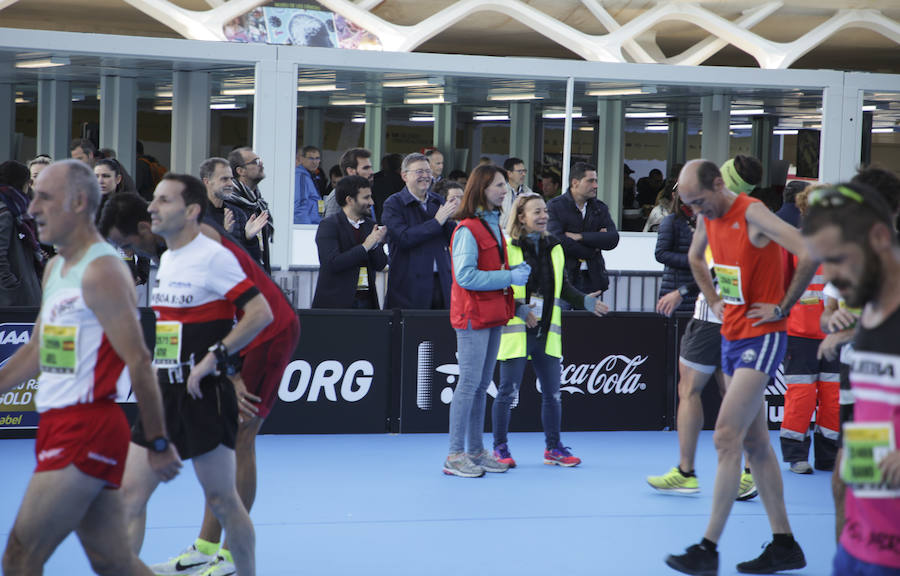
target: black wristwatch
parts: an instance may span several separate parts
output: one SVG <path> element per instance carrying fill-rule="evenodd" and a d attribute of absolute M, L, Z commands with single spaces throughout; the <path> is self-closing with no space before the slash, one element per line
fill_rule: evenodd
<path fill-rule="evenodd" d="M 776 319 L 780 320 L 786 317 L 785 313 L 779 305 L 775 305 L 773 311 L 775 315 Z"/>
<path fill-rule="evenodd" d="M 690 292 L 690 290 L 687 285 L 681 285 L 678 289 L 678 291 L 682 298 L 686 298 Z"/>
<path fill-rule="evenodd" d="M 207 350 L 212 353 L 215 357 L 217 366 L 221 369 L 227 361 L 229 356 L 228 351 L 226 347 L 222 341 L 219 341 L 212 346 Z"/>
<path fill-rule="evenodd" d="M 150 442 L 149 449 L 153 452 L 158 453 L 162 453 L 168 450 L 169 444 L 169 439 L 163 436 L 159 436 Z"/>

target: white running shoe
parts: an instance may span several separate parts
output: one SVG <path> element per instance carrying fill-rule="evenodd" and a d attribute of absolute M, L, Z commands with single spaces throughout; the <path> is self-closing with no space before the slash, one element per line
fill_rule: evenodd
<path fill-rule="evenodd" d="M 194 545 L 190 545 L 184 552 L 161 563 L 150 566 L 148 567 L 156 576 L 168 576 L 191 575 L 198 574 L 217 559 L 217 555 L 208 555 L 200 553 Z"/>
<path fill-rule="evenodd" d="M 205 569 L 199 576 L 236 576 L 236 569 L 233 563 L 226 560 L 220 555 L 217 555 L 216 560 Z"/>

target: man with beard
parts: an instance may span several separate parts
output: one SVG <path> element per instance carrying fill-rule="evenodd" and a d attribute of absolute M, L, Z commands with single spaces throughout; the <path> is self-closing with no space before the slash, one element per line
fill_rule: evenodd
<path fill-rule="evenodd" d="M 365 178 L 369 183 L 369 188 L 372 188 L 374 173 L 371 160 L 371 152 L 364 148 L 351 148 L 342 155 L 340 161 L 340 168 L 343 176 L 359 176 Z M 325 196 L 325 201 L 324 218 L 342 212 L 342 207 L 338 201 L 336 190 Z M 375 218 L 374 210 L 370 210 L 372 219 Z"/>
<path fill-rule="evenodd" d="M 461 202 L 456 198 L 445 201 L 438 195 L 428 191 L 432 183 L 432 172 L 428 160 L 423 154 L 412 153 L 403 160 L 401 174 L 406 184 L 405 188 L 388 198 L 384 205 L 382 221 L 388 230 L 390 265 L 385 309 L 397 308 L 412 309 L 448 309 L 450 302 L 451 271 L 450 267 L 449 246 L 455 223 L 452 219 Z"/>
<path fill-rule="evenodd" d="M 836 287 L 849 307 L 862 307 L 849 376 L 855 401 L 854 420 L 891 440 L 879 457 L 877 449 L 871 451 L 874 456 L 866 465 L 858 460 L 841 468 L 841 474 L 848 485 L 845 506 L 846 521 L 834 561 L 833 574 L 843 576 L 896 574 L 900 569 L 900 559 L 896 545 L 900 540 L 900 452 L 894 433 L 900 425 L 900 356 L 897 349 L 900 326 L 900 249 L 893 226 L 891 210 L 879 195 L 864 185 L 849 183 L 814 191 L 810 196 L 808 212 L 803 225 L 804 238 L 813 256 L 822 260 L 826 278 Z M 873 470 L 873 479 L 853 478 L 866 468 Z M 855 451 L 851 443 L 846 456 L 853 460 Z M 844 443 L 851 442 L 845 426 Z"/>
<path fill-rule="evenodd" d="M 273 222 L 266 203 L 258 189 L 258 185 L 265 177 L 263 161 L 250 147 L 243 147 L 233 150 L 227 158 L 232 167 L 234 188 L 233 202 L 244 209 L 249 218 L 257 218 L 263 220 L 255 224 L 260 227 L 259 232 L 250 238 L 240 235 L 236 235 L 241 238 L 242 245 L 264 269 L 271 276 L 270 255 L 270 244 L 274 233 Z"/>
<path fill-rule="evenodd" d="M 686 574 L 715 574 L 718 570 L 717 544 L 738 493 L 742 450 L 746 452 L 773 531 L 773 540 L 758 558 L 737 565 L 738 572 L 767 573 L 805 567 L 803 551 L 794 539 L 785 508 L 780 467 L 770 442 L 764 405 L 765 388 L 786 353 L 786 315 L 809 283 L 817 265 L 809 256 L 798 231 L 778 218 L 756 199 L 729 190 L 718 167 L 708 160 L 693 160 L 685 165 L 678 179 L 678 192 L 683 203 L 699 215 L 688 257 L 694 277 L 714 313 L 722 320 L 722 370 L 726 378 L 726 389 L 716 426 L 714 439 L 719 458 L 711 514 L 703 541 L 689 547 L 684 554 L 667 556 L 666 564 Z M 798 256 L 797 272 L 786 292 L 780 268 L 781 254 L 779 245 Z M 711 249 L 720 291 L 716 293 L 704 255 L 708 243 Z"/>

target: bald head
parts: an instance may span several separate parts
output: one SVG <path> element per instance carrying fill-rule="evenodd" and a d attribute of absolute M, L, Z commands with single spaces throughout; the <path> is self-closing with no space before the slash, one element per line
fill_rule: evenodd
<path fill-rule="evenodd" d="M 682 169 L 678 179 L 677 190 L 682 203 L 687 206 L 695 213 L 713 219 L 721 216 L 730 204 L 729 192 L 725 186 L 723 178 L 716 164 L 704 159 L 696 159 L 688 162 Z"/>

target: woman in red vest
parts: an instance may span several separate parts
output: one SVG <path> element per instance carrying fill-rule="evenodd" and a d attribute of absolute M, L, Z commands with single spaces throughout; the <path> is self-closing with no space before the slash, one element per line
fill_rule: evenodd
<path fill-rule="evenodd" d="M 480 477 L 486 472 L 505 472 L 509 466 L 497 462 L 490 451 L 485 449 L 483 442 L 486 390 L 492 379 L 497 357 L 502 329 L 515 313 L 511 284 L 524 284 L 530 273 L 530 267 L 524 263 L 511 270 L 508 265 L 505 240 L 499 225 L 499 210 L 507 190 L 506 178 L 496 166 L 478 166 L 470 177 L 456 218 L 460 222 L 454 232 L 451 245 L 453 280 L 451 292 L 450 321 L 457 334 L 459 378 L 450 407 L 450 449 L 443 468 L 445 474 L 463 477 Z"/>

